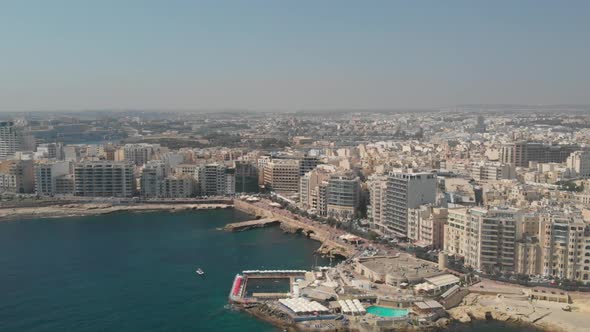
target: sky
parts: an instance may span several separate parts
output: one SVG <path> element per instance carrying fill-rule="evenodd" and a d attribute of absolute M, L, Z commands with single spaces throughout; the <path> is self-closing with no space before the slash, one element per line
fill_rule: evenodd
<path fill-rule="evenodd" d="M 265 0 L 206 1 L 190 0 L 37 0 L 0 0 L 0 111 L 79 110 L 113 109 L 181 110 L 245 109 L 252 110 L 314 110 L 433 108 L 464 104 L 590 104 L 590 1 L 501 0 L 431 1 Z"/>

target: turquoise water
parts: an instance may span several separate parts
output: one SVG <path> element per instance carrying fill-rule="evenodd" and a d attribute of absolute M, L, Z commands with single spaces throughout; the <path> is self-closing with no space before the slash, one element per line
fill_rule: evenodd
<path fill-rule="evenodd" d="M 234 210 L 214 210 L 193 212 L 136 214 L 126 213 L 89 217 L 0 222 L 0 332 L 91 331 L 278 331 L 271 326 L 245 314 L 224 308 L 234 275 L 245 269 L 306 269 L 316 262 L 313 253 L 320 244 L 300 236 L 285 234 L 278 228 L 269 228 L 229 234 L 215 229 L 229 222 L 245 220 L 249 217 Z M 470 332 L 492 332 L 500 330 L 507 332 L 536 331 L 494 322 L 480 322 L 472 325 L 453 326 L 453 331 Z M 203 279 L 194 272 L 199 266 L 207 273 Z M 318 258 L 317 265 L 327 265 L 327 261 Z"/>
<path fill-rule="evenodd" d="M 313 253 L 320 244 L 300 236 L 285 234 L 278 228 L 268 228 L 236 233 L 215 230 L 228 222 L 246 220 L 248 216 L 233 210 L 217 210 L 180 213 L 118 214 L 90 217 L 0 222 L 0 331 L 255 331 L 275 331 L 273 327 L 247 315 L 224 308 L 235 274 L 245 269 L 297 269 L 310 268 L 315 262 Z M 199 266 L 207 273 L 203 279 L 194 272 Z M 318 259 L 318 264 L 329 264 L 324 259 Z"/>
<path fill-rule="evenodd" d="M 366 307 L 367 313 L 383 317 L 402 317 L 407 315 L 409 310 L 405 309 L 399 309 L 386 307 L 376 306 L 371 306 L 367 308 Z"/>

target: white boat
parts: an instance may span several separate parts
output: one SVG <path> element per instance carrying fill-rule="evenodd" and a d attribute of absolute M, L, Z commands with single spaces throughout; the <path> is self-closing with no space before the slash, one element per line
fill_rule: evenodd
<path fill-rule="evenodd" d="M 202 276 L 206 273 L 200 268 L 199 267 L 196 271 L 196 273 L 201 276 Z"/>

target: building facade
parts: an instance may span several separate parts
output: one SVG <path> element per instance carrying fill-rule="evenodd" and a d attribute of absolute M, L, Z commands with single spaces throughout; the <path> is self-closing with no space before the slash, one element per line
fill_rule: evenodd
<path fill-rule="evenodd" d="M 134 167 L 132 163 L 128 162 L 96 161 L 89 161 L 85 162 L 76 163 L 74 168 L 75 196 L 94 197 L 130 197 L 134 195 L 136 187 L 134 174 L 133 171 Z"/>
<path fill-rule="evenodd" d="M 420 205 L 433 204 L 436 202 L 436 175 L 432 173 L 396 172 L 391 172 L 388 176 L 387 180 L 384 211 L 385 215 L 383 226 L 383 231 L 395 234 L 406 238 L 408 229 L 407 225 L 408 221 L 408 209 L 420 207 Z"/>
<path fill-rule="evenodd" d="M 52 196 L 58 194 L 56 183 L 57 179 L 66 175 L 70 174 L 70 162 L 64 161 L 54 161 L 44 160 L 36 163 L 34 167 L 35 177 L 35 191 L 37 195 L 44 196 Z"/>

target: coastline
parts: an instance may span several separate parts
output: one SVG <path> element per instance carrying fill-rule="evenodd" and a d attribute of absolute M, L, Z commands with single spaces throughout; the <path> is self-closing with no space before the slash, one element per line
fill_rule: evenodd
<path fill-rule="evenodd" d="M 590 313 L 590 294 L 584 293 L 569 293 L 571 300 L 569 304 L 537 300 L 529 300 L 526 291 L 527 287 L 486 280 L 481 283 L 470 287 L 470 292 L 459 305 L 447 310 L 451 319 L 459 323 L 467 324 L 472 322 L 492 319 L 492 320 L 529 326 L 546 331 L 568 332 L 581 331 L 590 331 L 590 325 L 587 318 Z M 571 307 L 570 311 L 562 310 L 565 305 Z"/>
<path fill-rule="evenodd" d="M 94 203 L 77 203 L 61 204 L 57 201 L 56 204 L 39 207 L 0 207 L 0 222 L 5 221 L 12 221 L 20 219 L 41 218 L 54 218 L 67 217 L 88 216 L 109 214 L 119 212 L 137 212 L 168 211 L 173 212 L 178 211 L 197 210 L 220 209 L 231 208 L 234 206 L 230 204 L 202 203 L 150 203 L 128 204 Z"/>
<path fill-rule="evenodd" d="M 456 307 L 448 310 L 450 320 L 443 326 L 424 328 L 418 326 L 411 329 L 417 331 L 432 330 L 451 331 L 455 324 L 467 325 L 488 320 L 533 327 L 545 331 L 571 332 L 576 331 L 590 331 L 590 324 L 585 323 L 586 318 L 590 313 L 590 294 L 572 294 L 572 312 L 566 312 L 562 310 L 563 304 L 554 303 L 545 301 L 529 301 L 522 298 L 523 291 L 525 287 L 495 282 L 486 283 L 487 294 L 478 293 L 480 285 L 471 289 L 471 293 Z M 167 211 L 172 212 L 179 211 L 235 208 L 243 212 L 252 214 L 252 210 L 237 207 L 233 204 L 191 203 L 131 203 L 127 204 L 95 203 L 64 203 L 55 202 L 55 204 L 39 207 L 8 207 L 0 208 L 0 222 L 29 218 L 52 218 L 81 216 L 104 215 L 119 212 L 134 212 L 138 213 L 158 211 Z M 302 330 L 296 325 L 292 325 L 256 308 L 240 308 L 251 315 L 279 327 L 291 330 Z M 309 238 L 323 243 L 323 238 L 310 234 Z M 297 232 L 295 227 L 286 227 L 285 232 Z M 298 220 L 289 220 L 289 222 L 300 224 Z M 270 216 L 277 218 L 278 216 L 269 211 Z M 285 222 L 286 217 L 280 216 L 281 221 Z M 346 330 L 354 331 L 359 329 L 352 328 Z"/>

